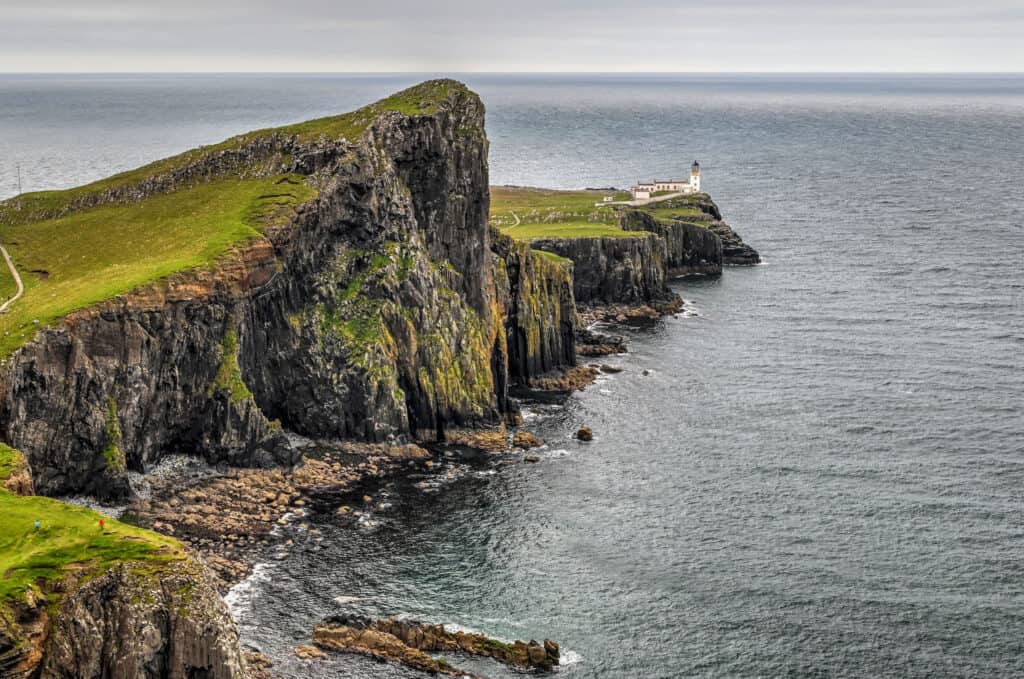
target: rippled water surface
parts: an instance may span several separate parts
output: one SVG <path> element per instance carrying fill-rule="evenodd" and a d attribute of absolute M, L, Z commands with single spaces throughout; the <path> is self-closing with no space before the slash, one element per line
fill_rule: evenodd
<path fill-rule="evenodd" d="M 629 332 L 632 353 L 612 360 L 624 369 L 559 407 L 538 406 L 530 422 L 549 443 L 539 464 L 496 467 L 486 460 L 450 460 L 441 474 L 452 474 L 440 493 L 421 493 L 410 477 L 371 492 L 391 505 L 356 527 L 328 513 L 314 520 L 323 538 L 297 533 L 292 559 L 271 562 L 232 597 L 247 640 L 275 656 L 287 676 L 416 676 L 398 668 L 346 657 L 311 666 L 289 654 L 321 616 L 350 609 L 453 623 L 506 638 L 554 637 L 570 652 L 562 673 L 572 677 L 779 676 L 1018 676 L 1024 674 L 1024 517 L 1020 492 L 1024 479 L 1024 77 L 842 77 L 539 78 L 476 76 L 468 79 L 487 102 L 493 182 L 568 187 L 617 185 L 682 171 L 696 157 L 726 218 L 766 258 L 766 266 L 728 270 L 721 279 L 677 283 L 695 314 Z M 13 162 L 21 162 L 27 190 L 71 185 L 240 131 L 344 110 L 416 80 L 412 77 L 146 77 L 36 78 L 0 76 L 0 196 L 15 192 Z M 580 445 L 569 436 L 583 422 L 595 428 L 595 442 Z M 457 662 L 489 676 L 507 676 L 499 667 L 458 658 Z"/>

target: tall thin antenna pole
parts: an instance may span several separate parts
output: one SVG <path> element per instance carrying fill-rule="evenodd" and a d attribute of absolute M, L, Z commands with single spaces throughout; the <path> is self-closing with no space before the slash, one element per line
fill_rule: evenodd
<path fill-rule="evenodd" d="M 22 192 L 22 184 L 20 168 L 20 164 L 16 164 L 17 175 L 18 189 L 19 196 Z"/>

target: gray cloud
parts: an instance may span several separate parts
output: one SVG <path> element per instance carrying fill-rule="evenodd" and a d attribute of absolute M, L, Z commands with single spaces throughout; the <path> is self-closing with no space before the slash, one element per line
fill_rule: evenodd
<path fill-rule="evenodd" d="M 525 0 L 509 3 L 488 3 L 481 0 L 344 2 L 325 0 L 180 0 L 162 3 L 121 0 L 0 0 L 0 71 L 640 71 L 1024 71 L 1024 9 L 1019 0 L 975 0 L 971 3 L 868 0 L 842 5 L 814 0 L 733 0 L 624 3 L 619 0 Z"/>

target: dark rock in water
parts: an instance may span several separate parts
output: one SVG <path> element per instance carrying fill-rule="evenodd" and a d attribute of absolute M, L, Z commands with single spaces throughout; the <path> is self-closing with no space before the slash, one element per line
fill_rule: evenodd
<path fill-rule="evenodd" d="M 521 430 L 516 432 L 513 438 L 513 446 L 524 450 L 537 447 L 544 445 L 544 442 L 539 438 L 530 432 L 523 430 Z"/>
<path fill-rule="evenodd" d="M 595 381 L 599 370 L 589 366 L 578 366 L 576 367 L 557 371 L 531 379 L 528 385 L 532 388 L 541 391 L 568 392 L 581 390 Z"/>
<path fill-rule="evenodd" d="M 576 433 L 574 437 L 581 441 L 592 441 L 593 437 L 593 433 L 591 428 L 587 426 L 582 426 Z"/>
<path fill-rule="evenodd" d="M 725 222 L 719 221 L 708 226 L 722 241 L 723 253 L 723 262 L 728 265 L 745 266 L 754 265 L 760 263 L 761 259 L 758 252 L 742 241 L 739 235 Z"/>
<path fill-rule="evenodd" d="M 624 337 L 601 333 L 585 328 L 577 329 L 576 340 L 576 351 L 579 356 L 594 357 L 625 353 L 627 349 Z"/>
<path fill-rule="evenodd" d="M 507 451 L 511 448 L 528 449 L 541 446 L 545 443 L 535 435 L 528 431 L 521 429 L 511 433 L 502 427 L 492 430 L 458 430 L 449 432 L 446 443 L 453 445 L 462 446 L 487 452 L 496 453 Z"/>
<path fill-rule="evenodd" d="M 354 618 L 342 619 L 336 618 L 314 628 L 313 640 L 316 645 L 326 649 L 372 656 L 381 659 L 395 661 L 424 671 L 455 676 L 468 674 L 444 661 L 433 658 L 426 652 L 461 652 L 491 658 L 517 669 L 550 671 L 559 664 L 560 646 L 553 640 L 507 643 L 476 633 L 458 631 L 450 632 L 442 626 L 392 618 L 376 621 Z"/>
<path fill-rule="evenodd" d="M 581 310 L 581 317 L 587 322 L 606 322 L 639 327 L 652 325 L 665 316 L 677 313 L 683 306 L 683 301 L 677 294 L 669 298 L 642 304 L 617 304 L 595 305 Z"/>
<path fill-rule="evenodd" d="M 542 459 L 538 456 L 533 454 L 524 456 L 524 461 L 531 463 L 537 463 Z"/>
<path fill-rule="evenodd" d="M 606 364 L 602 364 L 599 369 L 602 373 L 609 374 L 617 374 L 623 372 L 622 368 Z"/>

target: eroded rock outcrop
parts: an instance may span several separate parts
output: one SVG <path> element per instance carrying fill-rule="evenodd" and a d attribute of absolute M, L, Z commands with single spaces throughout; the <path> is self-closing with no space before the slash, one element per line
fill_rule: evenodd
<path fill-rule="evenodd" d="M 520 384 L 528 383 L 531 378 L 561 367 L 570 367 L 576 365 L 575 337 L 578 326 L 574 288 L 574 274 L 572 261 L 557 261 L 523 243 L 495 233 L 493 243 L 498 300 L 504 314 L 509 378 Z"/>
<path fill-rule="evenodd" d="M 337 651 L 360 654 L 401 663 L 428 672 L 457 676 L 472 675 L 451 665 L 443 659 L 436 659 L 425 652 L 461 652 L 490 658 L 519 670 L 535 670 L 550 671 L 559 664 L 560 650 L 558 643 L 550 640 L 506 643 L 478 633 L 448 630 L 443 626 L 393 618 L 375 621 L 352 616 L 331 620 L 314 628 L 313 642 L 321 647 Z"/>
<path fill-rule="evenodd" d="M 681 225 L 691 228 L 698 228 L 715 235 L 721 242 L 721 262 L 726 265 L 743 266 L 760 263 L 759 253 L 745 242 L 723 219 L 720 209 L 707 193 L 699 193 L 678 199 L 671 199 L 655 204 L 659 210 L 659 221 L 666 225 Z M 680 254 L 686 254 L 686 241 L 676 241 L 684 246 L 675 251 Z M 672 215 L 672 207 L 682 208 L 678 214 Z M 699 246 L 694 250 L 699 254 L 703 248 Z M 692 214 L 695 209 L 699 214 Z M 686 258 L 681 262 L 685 265 Z"/>
<path fill-rule="evenodd" d="M 752 247 L 745 243 L 729 224 L 719 220 L 708 225 L 708 229 L 714 233 L 722 241 L 723 255 L 723 262 L 728 265 L 743 266 L 755 265 L 761 262 L 760 254 Z"/>

